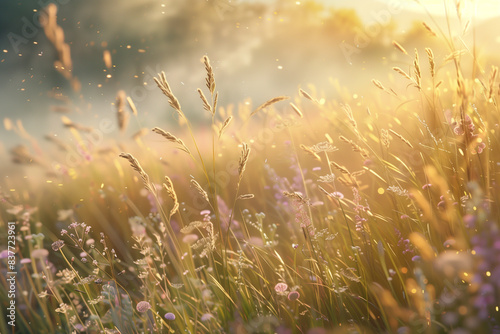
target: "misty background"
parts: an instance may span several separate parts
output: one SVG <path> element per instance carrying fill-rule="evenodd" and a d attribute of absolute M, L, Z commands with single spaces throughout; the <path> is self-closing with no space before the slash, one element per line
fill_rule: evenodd
<path fill-rule="evenodd" d="M 77 123 L 96 127 L 103 118 L 116 119 L 115 99 L 118 91 L 123 90 L 135 103 L 139 112 L 140 126 L 148 128 L 159 126 L 167 130 L 177 126 L 176 116 L 151 78 L 161 71 L 165 71 L 168 81 L 190 120 L 203 119 L 204 111 L 196 91 L 197 87 L 204 87 L 205 71 L 201 60 L 204 55 L 208 55 L 214 68 L 220 107 L 250 100 L 254 107 L 277 95 L 295 96 L 299 87 L 320 93 L 328 98 L 340 98 L 335 83 L 352 94 L 363 96 L 374 78 L 387 78 L 393 66 L 408 67 L 409 63 L 402 62 L 391 41 L 396 40 L 411 52 L 415 48 L 429 47 L 434 48 L 437 59 L 446 57 L 446 48 L 422 26 L 424 20 L 438 30 L 445 27 L 443 5 L 430 0 L 427 8 L 433 19 L 412 1 L 356 1 L 334 0 L 315 1 L 173 0 L 85 0 L 59 0 L 57 22 L 64 30 L 65 42 L 70 44 L 74 75 L 81 82 L 81 91 L 75 92 L 68 81 L 53 68 L 57 53 L 38 24 L 40 14 L 49 1 L 21 1 L 0 2 L 0 111 L 4 124 L 0 133 L 0 155 L 4 164 L 10 164 L 9 150 L 19 144 L 30 144 L 28 140 L 9 128 L 8 122 L 15 124 L 19 119 L 27 133 L 38 141 L 42 151 L 46 146 L 43 136 L 50 133 L 64 140 L 71 138 L 61 121 L 63 115 Z M 460 27 L 471 17 L 479 55 L 494 61 L 500 45 L 500 40 L 495 34 L 498 16 L 484 2 L 487 15 L 473 17 L 470 12 L 463 13 L 462 21 L 451 22 Z M 111 53 L 113 68 L 107 69 L 103 59 L 105 49 Z M 140 128 L 131 119 L 131 126 L 123 136 L 130 136 Z M 481 54 L 482 47 L 488 48 L 488 54 Z M 460 43 L 462 36 L 454 36 Z"/>

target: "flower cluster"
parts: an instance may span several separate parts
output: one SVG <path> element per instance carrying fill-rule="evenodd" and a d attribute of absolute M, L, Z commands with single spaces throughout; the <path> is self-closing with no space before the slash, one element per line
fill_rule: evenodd
<path fill-rule="evenodd" d="M 486 146 L 482 139 L 479 135 L 475 133 L 476 128 L 473 121 L 471 117 L 467 114 L 461 119 L 457 120 L 451 116 L 451 112 L 449 110 L 445 112 L 445 116 L 449 125 L 452 129 L 454 134 L 458 136 L 466 136 L 470 142 L 474 144 L 471 145 L 471 154 L 481 154 Z"/>

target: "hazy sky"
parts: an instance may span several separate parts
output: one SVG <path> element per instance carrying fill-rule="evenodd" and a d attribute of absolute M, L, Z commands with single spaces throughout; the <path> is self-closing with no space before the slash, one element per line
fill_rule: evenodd
<path fill-rule="evenodd" d="M 425 13 L 424 6 L 432 15 L 445 15 L 445 3 L 451 11 L 455 12 L 455 0 L 422 0 L 418 1 L 414 0 L 359 0 L 355 1 L 349 0 L 321 0 L 320 2 L 330 5 L 352 7 L 358 10 L 361 15 L 368 16 L 370 11 L 375 9 L 388 8 L 392 6 L 396 7 L 400 5 L 409 10 L 419 13 Z M 468 13 L 471 14 L 475 13 L 478 19 L 485 19 L 500 16 L 500 1 L 496 0 L 464 0 L 462 3 L 464 15 Z"/>
<path fill-rule="evenodd" d="M 330 20 L 324 15 L 301 10 L 309 0 L 102 0 L 68 1 L 59 7 L 59 21 L 71 46 L 72 56 L 76 74 L 83 84 L 82 97 L 68 90 L 67 83 L 53 68 L 55 52 L 39 28 L 19 46 L 22 57 L 15 52 L 7 37 L 11 33 L 21 35 L 26 21 L 35 18 L 34 9 L 39 10 L 39 1 L 0 1 L 0 102 L 0 120 L 6 117 L 22 120 L 25 128 L 38 136 L 51 132 L 63 133 L 65 129 L 61 125 L 61 115 L 51 110 L 55 102 L 48 94 L 56 89 L 71 97 L 71 112 L 68 116 L 74 121 L 90 125 L 101 117 L 114 117 L 115 109 L 113 105 L 118 90 L 125 90 L 135 101 L 144 118 L 143 127 L 173 120 L 164 98 L 154 85 L 151 77 L 162 70 L 166 71 L 169 79 L 184 107 L 195 112 L 199 106 L 196 89 L 203 82 L 204 69 L 199 60 L 203 54 L 209 55 L 215 67 L 221 96 L 220 105 L 240 102 L 249 97 L 257 104 L 277 95 L 294 95 L 297 88 L 312 84 L 330 93 L 332 79 L 339 80 L 344 86 L 359 89 L 364 85 L 371 85 L 371 78 L 385 75 L 386 71 L 380 64 L 380 60 L 391 53 L 391 36 L 377 33 L 368 46 L 356 49 L 354 61 L 347 60 L 340 46 L 355 46 L 355 38 L 347 33 L 348 25 L 361 25 L 361 30 L 366 29 L 372 24 L 387 28 L 392 34 L 404 37 L 412 22 L 428 20 L 428 16 L 414 0 L 315 0 L 336 9 L 353 8 L 364 23 L 341 16 Z M 500 13 L 500 0 L 464 0 L 467 5 L 463 10 L 465 19 L 473 12 L 469 8 L 477 7 L 477 16 L 489 18 Z M 12 133 L 0 130 L 0 157 L 20 139 Z M 420 0 L 434 17 L 444 13 L 444 0 Z M 102 59 L 103 49 L 112 50 L 114 68 L 106 73 Z M 230 1 L 233 6 L 222 16 L 214 11 L 217 5 L 227 5 Z M 487 32 L 488 48 L 498 46 L 494 41 L 495 36 Z M 454 0 L 446 0 L 449 4 L 450 16 L 455 16 Z M 272 8 L 277 3 L 278 8 L 283 8 L 284 18 Z M 136 90 L 144 93 L 138 98 L 133 96 Z M 396 25 L 389 27 L 389 20 L 394 20 Z"/>

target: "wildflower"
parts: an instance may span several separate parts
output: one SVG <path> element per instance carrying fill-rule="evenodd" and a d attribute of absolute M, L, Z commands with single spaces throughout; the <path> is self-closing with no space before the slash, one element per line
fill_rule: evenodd
<path fill-rule="evenodd" d="M 176 317 L 174 316 L 176 315 L 170 312 L 169 312 L 164 315 L 164 316 L 166 320 L 170 320 L 171 321 L 175 320 Z"/>
<path fill-rule="evenodd" d="M 408 197 L 409 195 L 409 194 L 408 190 L 404 189 L 400 186 L 391 186 L 387 188 L 387 190 L 392 192 L 400 196 L 404 196 Z"/>
<path fill-rule="evenodd" d="M 10 209 L 6 210 L 6 212 L 13 215 L 17 215 L 23 210 L 23 206 L 21 205 L 16 205 L 18 206 L 14 206 Z"/>
<path fill-rule="evenodd" d="M 453 250 L 448 250 L 440 253 L 434 261 L 434 265 L 437 272 L 448 278 L 457 277 L 460 273 L 469 272 L 473 270 L 474 265 L 474 261 L 472 255 L 465 252 L 457 252 Z"/>
<path fill-rule="evenodd" d="M 361 217 L 358 215 L 355 216 L 356 226 L 356 231 L 361 232 L 365 231 L 364 230 L 364 224 L 367 220 L 366 219 Z"/>
<path fill-rule="evenodd" d="M 76 277 L 76 273 L 75 272 L 68 269 L 63 269 L 63 270 L 56 273 L 56 276 L 61 277 L 61 279 L 64 284 L 68 284 L 72 282 Z M 83 284 L 83 279 L 82 282 Z"/>
<path fill-rule="evenodd" d="M 71 217 L 73 214 L 73 210 L 71 209 L 67 209 L 69 210 L 58 210 L 57 215 L 58 213 L 58 217 L 57 220 L 60 221 L 64 221 Z"/>
<path fill-rule="evenodd" d="M 42 259 L 47 257 L 49 253 L 46 249 L 36 249 L 31 252 L 31 257 L 36 258 L 40 258 Z"/>
<path fill-rule="evenodd" d="M 4 259 L 8 257 L 9 255 L 9 251 L 7 250 L 3 250 L 0 254 L 0 259 Z"/>
<path fill-rule="evenodd" d="M 288 300 L 293 301 L 297 300 L 298 298 L 299 300 L 300 295 L 298 291 L 291 291 L 288 295 Z"/>
<path fill-rule="evenodd" d="M 285 292 L 288 288 L 288 285 L 285 283 L 277 283 L 274 288 L 277 293 L 281 293 Z"/>
<path fill-rule="evenodd" d="M 68 233 L 68 231 L 64 229 L 62 229 L 61 232 L 61 236 L 62 236 Z"/>
<path fill-rule="evenodd" d="M 27 264 L 31 263 L 31 259 L 27 258 L 24 258 L 20 260 L 20 263 L 23 264 Z"/>
<path fill-rule="evenodd" d="M 77 324 L 73 326 L 76 328 L 75 329 L 80 332 L 82 332 L 86 331 L 86 327 L 81 324 Z"/>
<path fill-rule="evenodd" d="M 330 194 L 330 195 L 335 198 L 339 199 L 343 199 L 344 197 L 344 195 L 340 192 L 337 191 Z"/>
<path fill-rule="evenodd" d="M 475 226 L 476 216 L 475 216 L 471 214 L 467 214 L 463 216 L 463 220 L 465 227 L 469 228 L 473 228 Z"/>
<path fill-rule="evenodd" d="M 38 295 L 39 298 L 45 298 L 48 294 L 46 290 L 45 290 L 40 293 Z"/>
<path fill-rule="evenodd" d="M 56 252 L 60 250 L 64 245 L 64 241 L 60 240 L 58 240 L 53 243 L 52 244 L 52 249 Z"/>
<path fill-rule="evenodd" d="M 55 310 L 56 312 L 65 314 L 67 311 L 71 309 L 71 307 L 64 303 L 62 303 L 58 306 L 61 306 Z"/>
<path fill-rule="evenodd" d="M 443 246 L 446 248 L 448 248 L 452 247 L 456 244 L 456 240 L 454 239 L 449 239 L 447 240 L 443 243 Z"/>
<path fill-rule="evenodd" d="M 406 326 L 402 327 L 399 327 L 397 330 L 397 334 L 410 334 L 411 332 L 410 328 Z"/>
<path fill-rule="evenodd" d="M 438 202 L 437 207 L 439 209 L 445 209 L 446 205 L 445 198 L 444 200 L 444 196 L 440 196 L 440 202 Z"/>
<path fill-rule="evenodd" d="M 329 174 L 322 176 L 319 177 L 318 182 L 323 182 L 325 183 L 334 182 L 335 178 L 335 176 L 332 172 L 331 174 Z"/>
<path fill-rule="evenodd" d="M 201 321 L 204 322 L 205 322 L 215 317 L 213 315 L 209 313 L 206 313 L 201 316 Z"/>
<path fill-rule="evenodd" d="M 333 152 L 339 150 L 334 146 L 329 143 L 330 142 L 325 141 L 316 144 L 310 147 L 308 147 L 308 149 L 315 153 L 326 152 Z"/>
<path fill-rule="evenodd" d="M 140 301 L 136 306 L 137 311 L 141 313 L 144 313 L 148 311 L 151 307 L 150 303 L 146 301 Z"/>
<path fill-rule="evenodd" d="M 453 131 L 455 134 L 460 136 L 464 134 L 465 133 L 463 129 L 460 125 L 455 125 L 453 129 Z"/>
<path fill-rule="evenodd" d="M 474 154 L 481 154 L 485 148 L 486 146 L 487 145 L 483 142 L 479 142 L 476 147 L 471 149 L 471 153 Z"/>
<path fill-rule="evenodd" d="M 250 237 L 248 241 L 249 244 L 254 245 L 258 247 L 263 247 L 264 245 L 264 243 L 261 237 Z"/>

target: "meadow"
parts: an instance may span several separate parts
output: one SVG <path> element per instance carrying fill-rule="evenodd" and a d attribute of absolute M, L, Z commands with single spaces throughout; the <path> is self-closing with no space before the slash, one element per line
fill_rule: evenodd
<path fill-rule="evenodd" d="M 248 99 L 234 105 L 219 105 L 217 72 L 207 55 L 200 55 L 200 66 L 205 70 L 193 99 L 199 101 L 197 122 L 191 122 L 176 94 L 183 86 L 171 86 L 165 73 L 158 73 L 154 80 L 165 101 L 157 112 L 167 110 L 176 121 L 149 128 L 140 127 L 142 115 L 131 97 L 121 90 L 116 94 L 116 120 L 103 119 L 97 128 L 74 122 L 64 115 L 63 124 L 72 136 L 72 143 L 48 137 L 56 149 L 49 154 L 42 152 L 36 138 L 25 131 L 21 124 L 4 118 L 4 127 L 31 145 L 12 148 L 11 158 L 31 172 L 3 180 L 1 191 L 0 240 L 0 302 L 6 310 L 12 301 L 9 277 L 15 276 L 16 326 L 11 328 L 8 317 L 0 317 L 0 333 L 39 333 L 492 333 L 500 331 L 499 293 L 500 285 L 498 175 L 500 165 L 498 68 L 476 56 L 474 45 L 460 45 L 445 31 L 424 24 L 424 29 L 443 49 L 410 49 L 394 40 L 391 47 L 397 52 L 397 62 L 386 76 L 371 78 L 370 88 L 362 93 L 350 93 L 339 81 L 331 84 L 339 98 L 324 98 L 321 87 L 298 87 L 294 96 L 276 96 L 259 105 Z M 64 39 L 59 38 L 54 6 L 50 6 L 44 28 L 58 55 L 55 67 L 75 90 L 79 89 Z M 11 234 L 15 236 L 15 249 L 8 248 Z M 126 138 L 123 133 L 132 127 L 134 135 Z M 110 55 L 104 54 L 104 62 L 111 62 Z"/>

